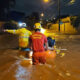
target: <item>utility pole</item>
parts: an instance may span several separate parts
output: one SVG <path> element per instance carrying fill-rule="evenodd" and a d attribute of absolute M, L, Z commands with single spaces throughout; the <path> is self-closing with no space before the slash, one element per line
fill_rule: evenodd
<path fill-rule="evenodd" d="M 59 23 L 59 29 L 58 27 L 60 33 L 60 0 L 58 0 L 58 11 Z"/>

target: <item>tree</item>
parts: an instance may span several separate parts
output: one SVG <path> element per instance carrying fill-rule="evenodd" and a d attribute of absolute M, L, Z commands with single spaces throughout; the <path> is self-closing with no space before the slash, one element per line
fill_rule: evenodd
<path fill-rule="evenodd" d="M 7 22 L 3 25 L 4 30 L 5 29 L 18 29 L 17 23 L 14 21 L 9 21 Z"/>
<path fill-rule="evenodd" d="M 80 24 L 80 14 L 79 16 L 73 17 L 71 17 L 71 23 L 77 30 Z"/>
<path fill-rule="evenodd" d="M 40 21 L 39 14 L 38 12 L 33 12 L 29 17 L 28 15 L 25 19 L 26 24 L 27 23 L 29 29 L 32 30 L 35 28 L 33 26 L 35 25 L 33 24 Z"/>
<path fill-rule="evenodd" d="M 0 0 L 0 19 L 5 19 L 5 16 L 6 18 L 9 12 L 11 7 L 13 7 L 15 4 L 15 0 Z"/>

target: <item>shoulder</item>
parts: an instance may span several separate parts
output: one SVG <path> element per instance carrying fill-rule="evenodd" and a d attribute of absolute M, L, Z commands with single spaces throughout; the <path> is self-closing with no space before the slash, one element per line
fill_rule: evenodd
<path fill-rule="evenodd" d="M 42 33 L 40 33 L 41 35 L 47 37 Z"/>
<path fill-rule="evenodd" d="M 37 35 L 35 34 L 37 33 L 32 33 L 32 35 L 31 36 Z"/>
<path fill-rule="evenodd" d="M 26 29 L 27 32 L 31 34 L 33 33 L 29 30 L 27 29 Z"/>
<path fill-rule="evenodd" d="M 16 30 L 21 31 L 25 29 L 23 28 L 21 28 Z"/>

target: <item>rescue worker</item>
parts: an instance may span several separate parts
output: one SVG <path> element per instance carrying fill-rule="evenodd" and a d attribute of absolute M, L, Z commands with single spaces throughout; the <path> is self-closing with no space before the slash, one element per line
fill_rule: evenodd
<path fill-rule="evenodd" d="M 32 45 L 31 43 L 33 52 L 32 59 L 33 65 L 39 64 L 42 63 L 40 64 L 45 64 L 46 62 L 45 50 L 49 49 L 48 48 L 47 39 L 45 35 L 41 33 L 40 32 L 41 28 L 41 24 L 39 23 L 35 23 L 34 27 L 35 31 L 30 37 L 31 41 Z M 45 47 L 44 49 L 44 45 L 45 43 Z"/>
<path fill-rule="evenodd" d="M 47 38 L 49 47 L 54 49 L 55 45 L 55 38 L 51 38 L 50 36 L 48 37 Z"/>
<path fill-rule="evenodd" d="M 20 52 L 22 51 L 26 51 L 24 50 L 28 47 L 29 43 L 29 37 L 32 33 L 28 30 L 27 31 L 26 26 L 27 28 L 26 23 L 22 23 L 19 25 L 19 29 L 15 30 L 9 30 L 7 29 L 3 31 L 6 32 L 14 34 L 18 34 L 19 36 L 19 47 L 20 53 L 18 54 L 23 54 L 24 56 L 24 52 Z"/>

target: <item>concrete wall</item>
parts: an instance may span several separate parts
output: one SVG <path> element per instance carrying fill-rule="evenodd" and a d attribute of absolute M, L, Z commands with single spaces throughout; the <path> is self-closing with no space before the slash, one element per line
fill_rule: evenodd
<path fill-rule="evenodd" d="M 68 18 L 61 19 L 62 24 L 60 24 L 60 32 L 63 33 L 75 34 L 77 31 L 71 24 L 70 17 L 66 17 Z M 55 30 L 55 31 L 59 32 L 59 27 L 57 26 L 59 26 L 57 22 L 56 24 L 52 24 L 50 28 L 51 29 Z"/>

